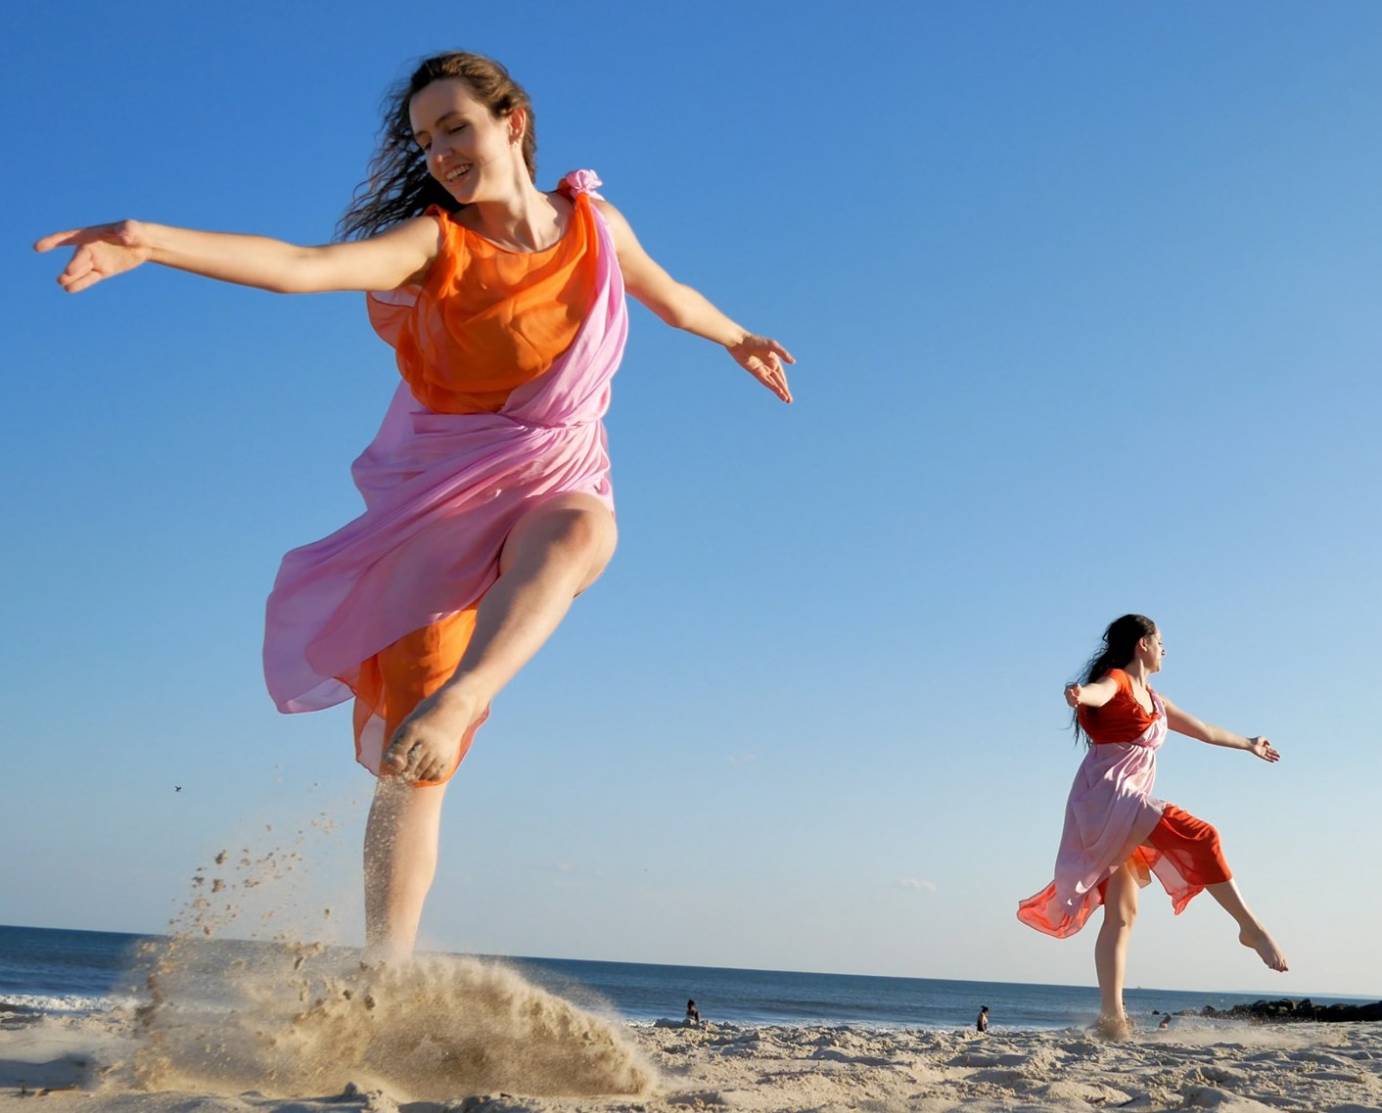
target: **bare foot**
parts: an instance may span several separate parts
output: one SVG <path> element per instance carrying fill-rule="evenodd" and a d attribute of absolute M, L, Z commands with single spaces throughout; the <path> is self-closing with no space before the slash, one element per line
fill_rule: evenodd
<path fill-rule="evenodd" d="M 1135 1029 L 1133 1024 L 1126 1015 L 1101 1015 L 1092 1028 L 1098 1037 L 1109 1041 L 1120 1042 L 1131 1038 Z"/>
<path fill-rule="evenodd" d="M 391 943 L 375 943 L 366 945 L 359 960 L 358 968 L 361 975 L 374 974 L 406 964 L 412 956 L 407 950 Z"/>
<path fill-rule="evenodd" d="M 449 774 L 458 760 L 462 745 L 487 716 L 487 710 L 480 703 L 451 688 L 444 687 L 422 701 L 397 729 L 381 760 L 381 771 L 411 782 L 440 780 Z"/>
<path fill-rule="evenodd" d="M 1261 926 L 1253 929 L 1243 928 L 1240 932 L 1239 941 L 1245 946 L 1255 950 L 1269 968 L 1285 973 L 1288 969 L 1286 958 L 1271 936 Z"/>

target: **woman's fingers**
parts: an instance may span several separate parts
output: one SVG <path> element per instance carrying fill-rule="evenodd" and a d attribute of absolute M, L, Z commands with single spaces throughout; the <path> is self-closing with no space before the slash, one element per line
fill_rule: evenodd
<path fill-rule="evenodd" d="M 105 279 L 129 269 L 125 266 L 112 265 L 110 260 L 102 258 L 84 246 L 73 259 L 58 280 L 67 293 L 78 293 Z"/>
<path fill-rule="evenodd" d="M 89 246 L 83 245 L 76 250 L 58 279 L 68 284 L 86 275 L 95 269 L 97 261 L 94 253 Z"/>
<path fill-rule="evenodd" d="M 781 400 L 785 402 L 791 402 L 791 397 L 784 381 L 775 373 L 769 372 L 759 377 L 761 381 Z"/>
<path fill-rule="evenodd" d="M 58 247 L 83 242 L 77 238 L 86 229 L 72 229 L 53 233 L 38 240 L 34 245 L 34 250 L 41 253 L 46 252 Z"/>
<path fill-rule="evenodd" d="M 784 402 L 791 402 L 791 396 L 787 385 L 785 373 L 779 361 L 776 353 L 770 352 L 766 360 L 762 359 L 756 360 L 755 375 Z"/>
<path fill-rule="evenodd" d="M 35 250 L 44 251 L 68 245 L 75 248 L 66 266 L 56 280 L 68 294 L 79 292 L 102 280 L 125 272 L 139 265 L 146 256 L 139 247 L 122 242 L 123 233 L 119 227 L 110 225 L 96 228 L 57 233 L 38 241 Z"/>
<path fill-rule="evenodd" d="M 794 364 L 796 360 L 781 343 L 769 338 L 768 343 L 771 347 L 774 353 L 784 359 L 790 364 Z"/>
<path fill-rule="evenodd" d="M 732 356 L 741 366 L 786 403 L 790 403 L 792 399 L 783 362 L 794 363 L 795 359 L 779 342 L 760 335 L 750 334 L 728 349 Z"/>
<path fill-rule="evenodd" d="M 89 272 L 79 277 L 62 283 L 64 291 L 69 294 L 81 292 L 100 281 L 103 276 Z"/>
<path fill-rule="evenodd" d="M 68 267 L 58 278 L 59 283 L 67 293 L 77 293 L 92 286 L 106 276 L 97 266 L 93 256 L 84 251 L 73 258 Z"/>
<path fill-rule="evenodd" d="M 133 222 L 129 220 L 90 226 L 53 233 L 38 240 L 34 245 L 35 251 L 44 252 L 63 246 L 77 246 L 105 241 L 124 247 L 137 247 L 140 237 L 138 226 Z"/>

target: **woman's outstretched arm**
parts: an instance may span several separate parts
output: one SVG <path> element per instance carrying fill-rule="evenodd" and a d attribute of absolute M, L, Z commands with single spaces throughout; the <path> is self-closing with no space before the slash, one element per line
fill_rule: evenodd
<path fill-rule="evenodd" d="M 67 293 L 77 293 L 101 281 L 151 262 L 220 280 L 281 293 L 299 293 L 341 290 L 388 290 L 421 278 L 438 252 L 440 232 L 434 219 L 416 216 L 370 239 L 319 246 L 301 246 L 261 236 L 208 232 L 131 220 L 53 233 L 33 245 L 40 253 L 63 247 L 74 247 L 73 256 L 57 281 Z"/>
<path fill-rule="evenodd" d="M 1257 736 L 1249 738 L 1205 722 L 1177 707 L 1163 695 L 1161 699 L 1166 709 L 1168 729 L 1212 745 L 1248 751 L 1266 761 L 1273 763 L 1279 760 L 1280 755 L 1265 737 Z"/>
<path fill-rule="evenodd" d="M 642 247 L 628 222 L 616 207 L 603 200 L 595 200 L 609 225 L 628 292 L 668 324 L 722 345 L 741 366 L 785 402 L 793 401 L 783 365 L 795 363 L 794 357 L 776 340 L 749 332 L 718 309 L 697 290 L 673 279 Z"/>
<path fill-rule="evenodd" d="M 1117 692 L 1117 683 L 1112 676 L 1106 676 L 1098 681 L 1087 685 L 1073 683 L 1065 686 L 1064 693 L 1067 704 L 1074 709 L 1083 706 L 1098 708 L 1106 705 Z"/>

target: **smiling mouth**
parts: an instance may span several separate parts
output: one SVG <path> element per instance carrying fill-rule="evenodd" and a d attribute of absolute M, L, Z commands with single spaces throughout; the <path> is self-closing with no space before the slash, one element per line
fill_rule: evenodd
<path fill-rule="evenodd" d="M 466 165 L 467 166 L 453 168 L 447 171 L 443 176 L 442 180 L 448 185 L 453 185 L 465 179 L 472 170 L 472 166 Z"/>

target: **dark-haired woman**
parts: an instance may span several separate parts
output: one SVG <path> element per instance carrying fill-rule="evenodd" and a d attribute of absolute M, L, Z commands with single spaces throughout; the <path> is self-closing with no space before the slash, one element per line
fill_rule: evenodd
<path fill-rule="evenodd" d="M 1070 792 L 1053 883 L 1019 904 L 1018 919 L 1036 929 L 1062 939 L 1076 933 L 1100 904 L 1105 910 L 1095 950 L 1096 971 L 1101 994 L 1100 1031 L 1117 1037 L 1129 1028 L 1122 1000 L 1128 941 L 1137 909 L 1138 891 L 1154 875 L 1166 890 L 1178 915 L 1200 891 L 1208 891 L 1238 923 L 1240 942 L 1256 951 L 1268 967 L 1280 971 L 1288 969 L 1284 955 L 1244 902 L 1223 855 L 1218 833 L 1211 825 L 1152 796 L 1157 751 L 1171 730 L 1210 744 L 1246 751 L 1272 764 L 1280 755 L 1264 736 L 1249 738 L 1203 722 L 1149 687 L 1149 678 L 1161 669 L 1166 651 L 1157 625 L 1142 615 L 1124 615 L 1108 626 L 1102 648 L 1094 655 L 1079 681 L 1065 687 L 1066 702 L 1075 710 L 1076 729 L 1090 744 Z"/>
<path fill-rule="evenodd" d="M 577 595 L 596 581 L 614 551 L 616 532 L 602 417 L 627 334 L 626 290 L 669 324 L 713 341 L 783 402 L 792 401 L 783 365 L 794 361 L 782 345 L 737 325 L 696 291 L 675 281 L 644 251 L 624 217 L 593 190 L 601 183 L 591 170 L 570 173 L 552 193 L 536 188 L 536 136 L 531 101 L 500 64 L 472 53 L 428 58 L 396 92 L 369 177 L 341 222 L 345 241 L 309 248 L 255 236 L 211 233 L 130 221 L 56 233 L 38 242 L 36 249 L 77 248 L 58 282 L 71 293 L 150 261 L 214 278 L 278 292 L 367 291 L 372 325 L 394 349 L 402 379 L 379 432 L 352 468 L 366 513 L 324 540 L 286 555 L 268 604 L 264 657 L 269 691 L 284 712 L 315 710 L 355 697 L 356 758 L 379 777 L 364 844 L 368 942 L 382 958 L 409 955 L 435 868 L 442 797 L 494 697 L 552 634 Z"/>

